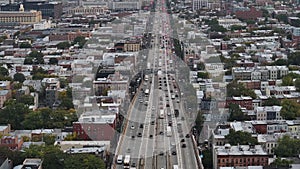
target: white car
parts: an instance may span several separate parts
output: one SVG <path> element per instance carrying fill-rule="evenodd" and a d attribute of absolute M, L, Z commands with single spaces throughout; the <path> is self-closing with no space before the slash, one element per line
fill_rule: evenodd
<path fill-rule="evenodd" d="M 135 129 L 135 128 L 132 124 L 131 129 Z"/>

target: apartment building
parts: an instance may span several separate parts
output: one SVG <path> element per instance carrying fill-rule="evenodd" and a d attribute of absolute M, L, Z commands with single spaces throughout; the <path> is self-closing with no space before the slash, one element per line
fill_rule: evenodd
<path fill-rule="evenodd" d="M 264 107 L 258 107 L 255 109 L 256 117 L 257 120 L 265 121 L 266 120 L 282 120 L 282 117 L 280 116 L 280 112 L 282 108 L 282 106 L 266 106 Z"/>
<path fill-rule="evenodd" d="M 220 169 L 220 167 L 227 167 L 246 166 L 264 166 L 268 165 L 268 154 L 263 148 L 261 145 L 243 145 L 231 146 L 230 144 L 226 144 L 223 146 L 215 146 L 213 149 L 213 168 L 218 169 Z"/>

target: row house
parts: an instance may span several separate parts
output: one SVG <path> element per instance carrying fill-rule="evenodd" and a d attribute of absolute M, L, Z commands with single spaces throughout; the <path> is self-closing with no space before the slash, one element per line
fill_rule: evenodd
<path fill-rule="evenodd" d="M 0 135 L 8 135 L 10 133 L 11 129 L 11 125 L 9 123 L 8 125 L 2 126 L 0 126 Z"/>
<path fill-rule="evenodd" d="M 0 147 L 7 147 L 12 150 L 20 150 L 22 146 L 23 142 L 23 140 L 21 136 L 20 138 L 16 136 L 5 136 L 5 135 L 1 137 Z"/>
<path fill-rule="evenodd" d="M 257 80 L 238 80 L 238 83 L 242 83 L 247 89 L 258 90 L 262 90 L 260 91 L 265 92 L 267 87 L 269 86 L 273 86 L 276 85 L 276 81 L 274 80 L 263 81 Z"/>
<path fill-rule="evenodd" d="M 128 88 L 129 79 L 127 77 L 123 76 L 118 72 L 120 71 L 117 71 L 113 73 L 115 74 L 110 74 L 106 77 L 108 78 L 97 78 L 93 83 L 94 89 L 96 90 L 96 94 L 99 95 L 105 95 L 107 90 L 127 90 Z"/>
<path fill-rule="evenodd" d="M 300 134 L 300 121 L 286 121 L 286 122 L 288 126 L 288 132 L 292 134 Z"/>
<path fill-rule="evenodd" d="M 268 164 L 268 154 L 263 148 L 261 145 L 245 145 L 231 146 L 230 144 L 226 144 L 223 146 L 215 146 L 213 150 L 213 168 L 218 169 L 222 167 L 251 166 L 267 166 Z"/>
<path fill-rule="evenodd" d="M 282 118 L 280 114 L 280 112 L 282 108 L 282 106 L 266 106 L 264 107 L 258 107 L 255 109 L 256 117 L 257 120 L 265 121 L 266 120 L 282 120 Z"/>
<path fill-rule="evenodd" d="M 257 133 L 262 134 L 269 134 L 280 133 L 284 133 L 288 131 L 288 125 L 286 121 L 282 120 L 271 120 L 269 121 L 249 121 L 253 126 L 255 129 Z"/>
<path fill-rule="evenodd" d="M 11 90 L 11 82 L 9 81 L 0 81 L 0 89 L 3 90 Z"/>
<path fill-rule="evenodd" d="M 230 103 L 231 104 L 236 104 L 241 106 L 242 107 L 246 108 L 247 110 L 251 110 L 253 109 L 253 105 L 252 103 L 253 99 L 251 97 L 247 96 L 241 96 L 239 97 L 231 97 L 226 99 L 226 107 L 228 107 Z"/>
<path fill-rule="evenodd" d="M 289 73 L 288 67 L 284 66 L 263 66 L 261 67 L 233 67 L 232 70 L 232 74 L 234 81 L 235 79 L 240 80 L 259 80 L 263 81 L 280 79 Z"/>
<path fill-rule="evenodd" d="M 294 92 L 296 92 L 296 87 L 294 86 L 268 86 L 266 89 L 266 95 L 268 96 L 281 95 L 290 94 Z"/>
<path fill-rule="evenodd" d="M 255 65 L 255 63 L 253 61 L 249 60 L 236 60 L 236 63 L 237 67 L 254 67 Z"/>
<path fill-rule="evenodd" d="M 78 138 L 81 139 L 85 140 L 106 141 L 110 141 L 114 138 L 116 125 L 116 114 L 109 115 L 93 114 L 83 113 L 78 120 L 78 121 L 73 123 L 73 132 L 75 132 L 76 133 Z"/>
<path fill-rule="evenodd" d="M 11 90 L 0 90 L 0 108 L 3 108 L 5 101 L 11 98 Z"/>
<path fill-rule="evenodd" d="M 277 147 L 277 142 L 279 138 L 277 135 L 270 135 L 264 134 L 261 134 L 257 135 L 257 140 L 260 145 L 262 145 L 262 146 L 266 151 L 269 155 L 274 154 L 274 148 Z"/>

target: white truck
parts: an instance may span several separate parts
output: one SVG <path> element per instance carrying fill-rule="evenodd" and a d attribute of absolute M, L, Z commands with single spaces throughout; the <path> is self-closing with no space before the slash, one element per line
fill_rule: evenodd
<path fill-rule="evenodd" d="M 159 116 L 159 118 L 163 119 L 164 117 L 164 109 L 160 109 Z"/>
<path fill-rule="evenodd" d="M 126 168 L 129 169 L 130 167 L 130 155 L 125 155 L 124 164 L 124 169 Z"/>
<path fill-rule="evenodd" d="M 167 136 L 170 137 L 172 136 L 172 131 L 170 126 L 167 126 Z"/>

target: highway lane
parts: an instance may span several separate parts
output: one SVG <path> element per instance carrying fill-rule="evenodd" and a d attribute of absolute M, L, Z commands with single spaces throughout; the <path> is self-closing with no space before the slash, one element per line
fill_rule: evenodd
<path fill-rule="evenodd" d="M 144 158 L 145 164 L 142 168 L 159 168 L 169 169 L 173 165 L 177 165 L 181 168 L 197 168 L 193 147 L 189 138 L 185 138 L 186 149 L 181 147 L 183 143 L 180 142 L 187 132 L 189 134 L 189 128 L 185 121 L 180 118 L 175 118 L 174 109 L 178 109 L 183 116 L 185 113 L 182 105 L 177 103 L 177 98 L 174 100 L 171 99 L 172 95 L 176 90 L 173 85 L 173 81 L 169 81 L 167 72 L 170 70 L 176 69 L 173 65 L 169 65 L 169 61 L 173 55 L 170 50 L 172 48 L 169 46 L 170 39 L 168 38 L 171 33 L 169 25 L 169 16 L 165 13 L 161 12 L 166 8 L 163 0 L 160 6 L 160 13 L 155 13 L 154 20 L 153 30 L 156 34 L 154 42 L 154 47 L 150 49 L 147 62 L 151 63 L 151 67 L 163 71 L 162 75 L 151 75 L 152 84 L 148 82 L 145 86 L 143 84 L 143 89 L 150 88 L 150 94 L 147 98 L 142 96 L 144 103 L 148 98 L 148 107 L 141 104 L 138 99 L 135 99 L 134 106 L 138 110 L 133 110 L 129 116 L 130 121 L 142 123 L 144 125 L 141 130 L 138 125 L 135 125 L 135 129 L 130 129 L 132 124 L 128 123 L 124 138 L 120 145 L 121 149 L 119 154 L 125 155 L 127 153 L 131 154 L 133 158 L 132 161 L 139 166 L 139 158 Z M 172 123 L 172 137 L 167 137 L 167 133 L 166 129 L 170 120 Z M 163 119 L 158 119 L 161 102 L 166 114 Z M 166 79 L 161 80 L 161 90 L 158 90 L 159 86 L 159 81 L 158 76 Z M 136 135 L 138 132 L 142 132 L 142 137 L 137 139 Z M 160 34 L 167 38 L 165 39 L 160 39 Z M 140 92 L 139 92 L 138 97 L 144 95 Z M 161 67 L 157 65 L 162 61 Z M 135 134 L 135 139 L 130 138 Z M 154 125 L 152 125 L 151 121 L 155 121 Z M 172 152 L 176 152 L 176 155 L 172 155 Z M 117 168 L 123 168 L 120 164 Z M 127 151 L 131 148 L 130 152 Z M 161 96 L 162 100 L 159 99 Z M 168 103 L 169 107 L 166 106 Z"/>

